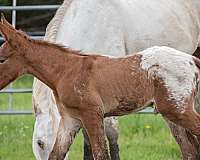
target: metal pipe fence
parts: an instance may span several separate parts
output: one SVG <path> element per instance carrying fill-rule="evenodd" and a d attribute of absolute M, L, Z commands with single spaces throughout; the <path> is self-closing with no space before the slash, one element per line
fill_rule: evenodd
<path fill-rule="evenodd" d="M 13 110 L 13 94 L 23 94 L 32 93 L 32 89 L 30 88 L 14 89 L 12 83 L 8 88 L 1 91 L 0 90 L 0 95 L 3 94 L 8 94 L 9 96 L 8 101 L 8 105 L 7 110 L 3 111 L 2 109 L 1 111 L 1 101 L 0 104 L 0 115 L 28 115 L 32 114 L 32 109 L 28 110 Z M 16 24 L 16 19 L 17 11 L 33 11 L 40 10 L 38 11 L 45 10 L 50 10 L 52 11 L 57 9 L 61 5 L 33 5 L 17 6 L 17 0 L 12 0 L 12 6 L 0 6 L 0 12 L 3 11 L 11 11 L 12 13 L 12 24 L 15 28 Z M 147 109 L 137 113 L 147 114 L 145 113 L 153 113 L 153 109 L 149 108 Z M 32 38 L 37 39 L 43 39 L 43 36 L 40 36 L 30 35 Z M 4 40 L 2 39 L 4 38 L 0 37 L 0 42 Z"/>

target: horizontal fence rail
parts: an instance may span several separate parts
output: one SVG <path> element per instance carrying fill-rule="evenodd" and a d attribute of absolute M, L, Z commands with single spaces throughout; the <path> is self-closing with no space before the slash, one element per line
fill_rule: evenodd
<path fill-rule="evenodd" d="M 0 11 L 14 11 L 12 10 L 19 11 L 23 11 L 27 10 L 25 11 L 32 10 L 54 10 L 58 9 L 60 5 L 29 5 L 31 6 L 27 5 L 25 6 L 0 6 Z"/>
<path fill-rule="evenodd" d="M 41 40 L 45 37 L 43 36 L 30 36 L 31 38 Z M 4 40 L 1 36 L 0 38 L 0 42 L 4 41 Z"/>
<path fill-rule="evenodd" d="M 26 110 L 28 111 L 22 110 L 24 111 L 0 111 L 0 115 L 32 115 L 33 114 L 32 110 Z"/>
<path fill-rule="evenodd" d="M 32 89 L 4 89 L 6 90 L 1 90 L 0 93 L 32 93 Z"/>
<path fill-rule="evenodd" d="M 0 11 L 12 11 L 12 25 L 15 26 L 16 24 L 16 11 L 24 11 L 41 10 L 54 10 L 58 9 L 60 5 L 33 5 L 17 6 L 17 0 L 12 0 L 12 6 L 0 6 Z M 13 94 L 23 94 L 32 93 L 32 89 L 28 88 L 24 89 L 13 89 L 12 86 L 11 87 L 0 91 L 0 94 L 9 94 L 9 103 L 8 110 L 4 111 L 3 112 L 0 107 L 0 111 L 0 115 L 29 115 L 33 114 L 33 111 L 31 110 L 18 110 L 16 111 L 12 109 L 12 105 L 13 97 L 12 99 Z M 139 114 L 147 114 L 154 113 L 154 109 L 152 108 L 147 108 L 147 109 L 137 112 Z M 43 39 L 44 37 L 45 36 L 41 36 L 29 35 L 34 39 Z M 1 38 L 0 36 L 0 42 L 4 41 L 3 40 L 2 36 Z M 0 105 L 1 107 L 1 103 Z"/>

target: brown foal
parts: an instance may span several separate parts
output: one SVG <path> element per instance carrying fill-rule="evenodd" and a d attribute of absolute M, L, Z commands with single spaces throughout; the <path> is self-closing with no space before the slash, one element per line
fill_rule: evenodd
<path fill-rule="evenodd" d="M 93 155 L 95 160 L 106 160 L 110 159 L 107 151 L 104 135 L 104 129 L 103 118 L 107 116 L 114 116 L 125 115 L 143 109 L 152 103 L 155 103 L 158 111 L 167 119 L 186 128 L 194 134 L 200 136 L 200 117 L 193 108 L 196 96 L 199 86 L 198 86 L 200 75 L 197 66 L 200 66 L 199 60 L 191 56 L 167 47 L 154 47 L 127 57 L 117 58 L 95 55 L 83 55 L 78 52 L 53 44 L 44 41 L 34 40 L 30 39 L 25 33 L 15 30 L 2 16 L 0 26 L 0 31 L 5 39 L 5 42 L 0 49 L 0 90 L 18 77 L 24 74 L 32 74 L 46 84 L 53 90 L 61 117 L 64 119 L 66 113 L 80 120 L 88 134 L 92 148 Z M 64 159 L 64 153 L 57 157 L 59 150 L 59 146 L 55 145 L 49 159 Z"/>

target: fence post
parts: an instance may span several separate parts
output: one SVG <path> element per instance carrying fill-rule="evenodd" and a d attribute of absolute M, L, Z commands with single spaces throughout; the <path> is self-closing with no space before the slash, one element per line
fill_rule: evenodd
<path fill-rule="evenodd" d="M 8 111 L 12 111 L 13 109 L 13 94 L 11 93 L 9 93 L 9 98 L 8 107 Z M 12 25 L 15 29 L 16 25 L 16 10 L 13 9 L 12 12 Z M 12 7 L 16 7 L 17 3 L 17 0 L 12 0 Z M 12 83 L 9 85 L 9 89 L 12 89 L 13 88 L 13 84 Z"/>

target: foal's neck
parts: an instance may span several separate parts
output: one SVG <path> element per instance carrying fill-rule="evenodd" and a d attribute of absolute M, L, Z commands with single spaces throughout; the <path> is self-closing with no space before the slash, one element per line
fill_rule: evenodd
<path fill-rule="evenodd" d="M 26 53 L 26 58 L 28 66 L 27 73 L 32 74 L 39 79 L 44 83 L 48 85 L 51 89 L 55 90 L 57 85 L 58 81 L 62 78 L 63 74 L 68 74 L 68 69 L 69 71 L 72 67 L 73 69 L 72 63 L 76 63 L 81 59 L 74 53 L 77 51 L 73 51 L 69 49 L 65 49 L 56 45 L 41 41 L 32 41 L 30 45 L 29 49 L 31 50 Z"/>

